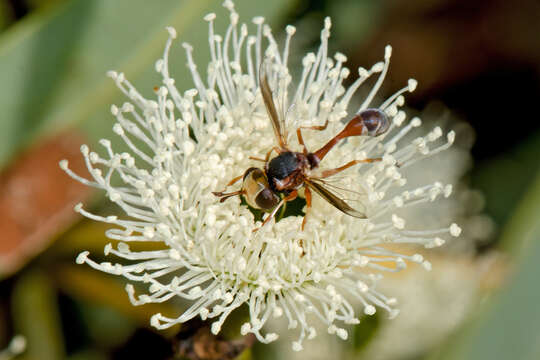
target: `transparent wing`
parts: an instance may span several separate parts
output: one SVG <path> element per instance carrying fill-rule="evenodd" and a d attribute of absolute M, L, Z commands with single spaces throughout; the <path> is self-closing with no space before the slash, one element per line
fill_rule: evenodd
<path fill-rule="evenodd" d="M 321 185 L 332 191 L 332 189 L 340 192 L 344 192 L 352 195 L 353 194 L 357 196 L 365 196 L 365 194 L 339 185 L 339 179 L 334 175 L 331 181 L 327 178 L 323 179 L 315 177 L 310 177 L 308 181 L 315 182 Z M 356 199 L 347 199 L 338 193 L 336 196 L 340 197 L 341 196 L 343 200 L 348 201 L 360 201 Z M 344 176 L 341 177 L 344 178 Z"/>
<path fill-rule="evenodd" d="M 280 116 L 276 108 L 273 98 L 272 91 L 269 85 L 268 78 L 268 67 L 270 66 L 268 58 L 261 63 L 259 74 L 259 79 L 261 92 L 266 109 L 271 121 L 276 139 L 281 149 L 287 149 L 286 134 L 283 116 Z"/>
<path fill-rule="evenodd" d="M 344 213 L 351 216 L 364 219 L 367 218 L 365 214 L 355 209 L 350 206 L 344 201 L 324 187 L 323 185 L 316 182 L 305 180 L 306 186 L 313 190 L 332 205 Z"/>

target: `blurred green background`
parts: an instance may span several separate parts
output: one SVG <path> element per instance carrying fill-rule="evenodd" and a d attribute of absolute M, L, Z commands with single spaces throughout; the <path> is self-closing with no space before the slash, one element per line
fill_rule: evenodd
<path fill-rule="evenodd" d="M 0 220 L 0 348 L 5 348 L 15 334 L 24 334 L 29 346 L 20 359 L 165 359 L 170 357 L 171 338 L 179 328 L 166 332 L 153 331 L 148 322 L 154 312 L 173 313 L 183 304 L 164 304 L 133 307 L 128 303 L 123 281 L 74 264 L 75 255 L 84 248 L 99 255 L 108 240 L 103 237 L 104 226 L 78 218 L 72 211 L 73 204 L 84 200 L 100 213 L 108 207 L 100 196 L 73 182 L 58 167 L 58 160 L 68 158 L 73 169 L 82 173 L 84 166 L 77 150 L 82 142 L 95 144 L 100 137 L 112 137 L 109 105 L 125 101 L 104 73 L 111 69 L 123 71 L 144 95 L 160 82 L 153 69 L 153 63 L 161 55 L 167 35 L 163 28 L 169 24 L 177 28 L 179 40 L 196 44 L 195 60 L 202 69 L 208 56 L 206 35 L 207 25 L 201 18 L 208 12 L 218 12 L 218 28 L 223 29 L 228 22 L 220 1 L 202 0 L 0 0 Z M 392 67 L 381 93 L 389 96 L 412 76 L 420 81 L 418 89 L 406 98 L 413 114 L 441 103 L 456 117 L 471 124 L 477 137 L 471 151 L 474 164 L 463 181 L 481 192 L 493 231 L 474 243 L 475 254 L 465 260 L 454 254 L 434 261 L 433 279 L 440 279 L 459 268 L 457 280 L 478 279 L 469 307 L 447 321 L 452 324 L 436 338 L 417 344 L 412 351 L 377 352 L 377 342 L 389 348 L 399 346 L 385 337 L 385 329 L 392 326 L 376 315 L 357 325 L 350 340 L 327 343 L 337 357 L 363 359 L 540 359 L 540 122 L 537 107 L 540 103 L 540 2 L 534 0 L 510 1 L 502 0 L 338 0 L 237 0 L 235 5 L 244 23 L 256 15 L 264 15 L 277 36 L 287 23 L 297 26 L 293 55 L 300 56 L 316 47 L 324 16 L 332 16 L 331 52 L 339 51 L 348 55 L 348 67 L 369 66 L 382 58 L 386 43 L 394 47 Z M 288 358 L 288 340 L 282 339 L 285 345 L 255 346 L 241 356 L 245 359 Z M 181 46 L 176 46 L 171 53 L 171 71 L 179 87 L 192 87 Z M 443 317 L 453 299 L 450 294 L 427 318 Z M 314 358 L 309 352 L 293 354 L 297 358 Z M 427 289 L 436 295 L 449 287 Z M 411 335 L 403 331 L 402 340 Z"/>

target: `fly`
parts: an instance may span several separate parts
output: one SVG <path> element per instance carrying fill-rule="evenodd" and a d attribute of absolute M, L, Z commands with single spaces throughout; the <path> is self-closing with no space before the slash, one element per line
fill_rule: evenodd
<path fill-rule="evenodd" d="M 366 109 L 359 112 L 352 117 L 341 132 L 328 141 L 324 146 L 314 152 L 308 151 L 302 136 L 302 129 L 309 129 L 319 131 L 325 130 L 328 124 L 328 119 L 323 126 L 299 127 L 296 131 L 298 142 L 303 148 L 303 152 L 297 152 L 290 149 L 287 143 L 287 137 L 283 118 L 279 116 L 274 102 L 266 70 L 267 65 L 263 63 L 260 68 L 259 80 L 261 92 L 266 109 L 272 125 L 277 144 L 266 155 L 265 159 L 250 158 L 264 162 L 263 169 L 252 167 L 246 170 L 243 175 L 234 178 L 228 183 L 227 187 L 232 185 L 241 179 L 243 180 L 241 189 L 233 192 L 213 192 L 222 202 L 233 196 L 243 196 L 248 204 L 254 208 L 269 212 L 261 226 L 267 224 L 284 204 L 295 199 L 298 195 L 298 190 L 303 186 L 307 210 L 302 222 L 302 231 L 306 222 L 306 217 L 312 205 L 312 190 L 336 208 L 346 214 L 358 218 L 367 218 L 364 213 L 353 208 L 337 195 L 327 189 L 323 180 L 359 163 L 369 163 L 381 161 L 381 158 L 370 158 L 359 160 L 353 160 L 337 168 L 325 170 L 315 177 L 311 175 L 312 170 L 316 169 L 329 151 L 343 139 L 353 136 L 368 136 L 375 137 L 383 134 L 388 131 L 390 124 L 388 117 L 382 110 L 374 108 Z M 274 151 L 278 156 L 271 157 Z"/>

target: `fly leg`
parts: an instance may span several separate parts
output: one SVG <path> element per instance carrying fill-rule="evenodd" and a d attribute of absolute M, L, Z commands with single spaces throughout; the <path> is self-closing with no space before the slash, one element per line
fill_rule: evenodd
<path fill-rule="evenodd" d="M 353 160 L 340 167 L 333 169 L 322 171 L 321 176 L 317 177 L 320 178 L 324 178 L 329 177 L 338 173 L 342 171 L 359 163 L 370 163 L 377 162 L 382 160 L 382 158 L 367 158 L 369 159 L 357 160 Z"/>
<path fill-rule="evenodd" d="M 304 186 L 304 191 L 306 203 L 306 211 L 302 221 L 301 228 L 302 231 L 304 231 L 305 226 L 308 214 L 309 214 L 312 204 L 312 194 L 310 189 L 306 186 Z M 303 241 L 303 239 L 300 239 L 300 246 L 302 249 L 302 253 L 301 257 L 305 256 L 305 251 Z"/>
<path fill-rule="evenodd" d="M 304 191 L 306 203 L 306 212 L 303 218 L 301 228 L 303 232 L 306 223 L 307 217 L 308 213 L 309 214 L 312 204 L 312 197 L 311 190 L 306 186 L 304 186 Z"/>
<path fill-rule="evenodd" d="M 322 131 L 326 129 L 328 125 L 328 120 L 326 120 L 325 124 L 321 126 L 311 126 L 307 127 L 303 126 L 300 127 L 296 130 L 299 143 L 303 148 L 303 153 L 306 154 L 308 153 L 307 149 L 303 140 L 301 129 L 308 129 L 313 130 Z"/>
<path fill-rule="evenodd" d="M 224 202 L 226 200 L 231 197 L 238 195 L 244 195 L 246 191 L 242 190 L 238 190 L 240 191 L 229 192 L 231 193 L 217 192 L 213 192 L 214 195 L 221 198 L 220 201 L 220 203 Z"/>
<path fill-rule="evenodd" d="M 272 151 L 276 151 L 278 154 L 281 153 L 281 149 L 277 147 L 272 147 L 269 152 L 266 154 L 265 159 L 264 159 L 257 157 L 249 156 L 249 160 L 250 159 L 267 163 L 269 159 L 272 152 Z"/>
<path fill-rule="evenodd" d="M 212 192 L 215 196 L 220 197 L 220 202 L 222 202 L 231 197 L 236 195 L 240 195 L 244 193 L 242 190 L 234 192 L 228 193 L 224 192 L 226 188 L 232 185 L 242 179 L 244 175 L 241 175 L 234 178 L 228 183 L 227 183 L 226 187 L 223 191 L 219 192 Z"/>

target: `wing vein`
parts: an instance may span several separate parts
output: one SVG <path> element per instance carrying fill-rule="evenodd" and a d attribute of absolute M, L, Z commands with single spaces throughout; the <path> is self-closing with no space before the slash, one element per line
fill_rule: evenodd
<path fill-rule="evenodd" d="M 277 111 L 273 98 L 272 92 L 268 82 L 267 68 L 268 66 L 268 60 L 266 60 L 260 65 L 260 69 L 259 73 L 260 77 L 259 79 L 261 92 L 266 109 L 271 121 L 275 136 L 278 143 L 281 149 L 287 149 L 286 140 L 284 136 L 284 126 Z"/>
<path fill-rule="evenodd" d="M 358 218 L 367 218 L 365 214 L 355 209 L 350 206 L 344 201 L 330 191 L 320 184 L 311 181 L 305 180 L 304 182 L 306 186 L 313 190 L 317 193 L 324 199 L 339 210 L 348 215 Z"/>

